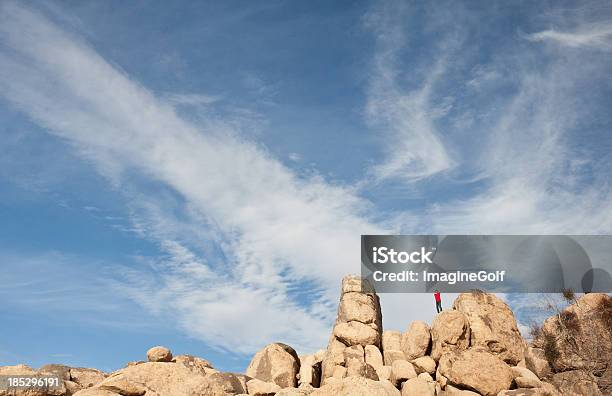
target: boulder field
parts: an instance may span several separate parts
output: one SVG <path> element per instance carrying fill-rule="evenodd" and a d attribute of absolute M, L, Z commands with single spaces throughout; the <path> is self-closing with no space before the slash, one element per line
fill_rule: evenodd
<path fill-rule="evenodd" d="M 291 346 L 281 343 L 271 343 L 255 354 L 244 374 L 221 372 L 205 359 L 188 355 L 174 356 L 168 348 L 157 345 L 146 352 L 147 361 L 130 362 L 122 369 L 109 373 L 87 368 L 77 368 L 54 364 L 44 366 L 36 370 L 24 365 L 0 366 L 0 375 L 56 375 L 62 380 L 56 389 L 0 390 L 0 396 L 218 396 L 241 395 L 268 396 L 330 396 L 341 395 L 352 396 L 369 395 L 392 396 L 513 396 L 564 396 L 577 395 L 600 396 L 612 394 L 612 298 L 605 294 L 586 294 L 564 310 L 546 321 L 532 343 L 527 343 L 520 335 L 514 315 L 508 306 L 494 295 L 478 291 L 459 294 L 451 309 L 439 313 L 430 325 L 422 321 L 412 322 L 405 331 L 383 330 L 380 300 L 369 283 L 356 276 L 348 276 L 343 279 L 337 316 L 326 349 L 308 355 L 298 355 Z"/>

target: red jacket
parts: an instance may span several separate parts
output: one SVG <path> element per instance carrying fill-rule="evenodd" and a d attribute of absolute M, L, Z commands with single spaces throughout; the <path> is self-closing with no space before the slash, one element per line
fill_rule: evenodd
<path fill-rule="evenodd" d="M 441 302 L 441 299 L 440 292 L 436 292 L 435 294 L 434 292 L 435 301 L 437 302 Z"/>

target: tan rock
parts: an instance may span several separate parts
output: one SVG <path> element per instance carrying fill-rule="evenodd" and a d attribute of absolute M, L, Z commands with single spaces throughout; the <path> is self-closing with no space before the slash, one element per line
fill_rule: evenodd
<path fill-rule="evenodd" d="M 218 370 L 205 367 L 204 366 L 203 371 L 206 375 L 210 375 L 216 373 L 220 373 L 220 371 Z"/>
<path fill-rule="evenodd" d="M 190 355 L 178 355 L 172 359 L 173 362 L 184 365 L 189 368 L 193 370 L 197 370 L 201 372 L 206 374 L 208 369 L 214 369 L 211 363 L 204 359 Z"/>
<path fill-rule="evenodd" d="M 343 352 L 345 364 L 349 359 L 356 359 L 362 362 L 365 362 L 364 347 L 361 345 L 354 345 L 349 347 L 347 347 Z"/>
<path fill-rule="evenodd" d="M 516 366 L 517 367 L 511 367 L 512 373 L 515 378 L 515 382 L 518 388 L 538 388 L 542 386 L 542 383 L 535 373 L 529 370 L 529 369 Z"/>
<path fill-rule="evenodd" d="M 99 383 L 104 380 L 108 375 L 99 370 L 88 368 L 70 368 L 69 372 L 71 381 L 78 384 L 82 388 L 88 388 L 93 386 Z"/>
<path fill-rule="evenodd" d="M 247 393 L 247 389 L 243 385 L 244 376 L 240 374 L 238 375 L 232 373 L 222 372 L 216 372 L 205 376 L 205 392 L 216 395 L 224 396 L 225 393 L 232 394 L 232 392 L 237 393 Z"/>
<path fill-rule="evenodd" d="M 378 383 L 384 388 L 387 393 L 387 395 L 397 395 L 402 393 L 398 393 L 398 389 L 388 380 L 383 380 L 382 378 Z"/>
<path fill-rule="evenodd" d="M 339 320 L 343 322 L 357 321 L 365 324 L 376 323 L 378 320 L 379 310 L 377 306 L 377 300 L 373 294 L 366 294 L 355 292 L 344 293 L 341 299 L 338 312 Z"/>
<path fill-rule="evenodd" d="M 458 351 L 446 353 L 440 358 L 439 365 L 439 370 L 440 374 L 447 378 L 448 382 L 452 385 L 467 389 L 474 390 L 486 396 L 496 396 L 500 391 L 509 389 L 512 383 L 513 379 L 512 371 L 508 365 L 496 356 L 484 350 L 471 349 L 464 351 Z"/>
<path fill-rule="evenodd" d="M 431 339 L 430 329 L 426 322 L 420 321 L 413 321 L 407 331 L 402 335 L 400 345 L 403 352 L 407 360 L 412 360 L 426 355 L 430 347 Z"/>
<path fill-rule="evenodd" d="M 147 387 L 143 384 L 131 381 L 125 378 L 116 378 L 107 383 L 103 383 L 99 384 L 96 388 L 103 391 L 108 391 L 119 394 L 123 396 L 140 396 L 144 395 L 147 391 Z"/>
<path fill-rule="evenodd" d="M 98 389 L 90 388 L 91 389 L 87 389 L 81 390 L 73 394 L 73 396 L 122 396 L 121 394 L 110 391 Z"/>
<path fill-rule="evenodd" d="M 156 346 L 151 348 L 147 352 L 147 360 L 150 362 L 171 362 L 173 357 L 171 352 L 168 348 L 161 346 Z"/>
<path fill-rule="evenodd" d="M 531 388 L 522 388 L 511 390 L 506 390 L 499 393 L 498 396 L 558 396 L 562 395 L 552 386 L 551 387 Z"/>
<path fill-rule="evenodd" d="M 541 379 L 547 378 L 552 374 L 550 365 L 548 361 L 545 357 L 544 351 L 540 348 L 528 347 L 525 350 L 525 361 L 526 367 L 535 374 Z"/>
<path fill-rule="evenodd" d="M 391 330 L 387 330 L 382 333 L 382 348 L 383 352 L 386 350 L 401 350 L 401 340 L 402 336 L 399 331 Z"/>
<path fill-rule="evenodd" d="M 248 394 L 254 396 L 273 396 L 283 388 L 274 383 L 263 381 L 255 378 L 247 381 L 247 386 Z"/>
<path fill-rule="evenodd" d="M 436 362 L 429 356 L 424 356 L 419 358 L 418 358 L 411 361 L 417 373 L 418 374 L 423 373 L 427 373 L 433 375 L 436 371 Z"/>
<path fill-rule="evenodd" d="M 57 376 L 63 380 L 70 380 L 70 367 L 65 365 L 57 364 L 49 364 L 41 366 L 37 371 L 42 374 L 49 374 Z"/>
<path fill-rule="evenodd" d="M 530 377 L 516 377 L 515 381 L 517 388 L 538 388 L 542 386 L 542 382 L 538 379 L 534 379 Z"/>
<path fill-rule="evenodd" d="M 470 330 L 467 318 L 464 314 L 458 311 L 450 310 L 446 310 L 437 315 L 432 324 L 431 330 L 432 344 L 431 357 L 437 362 L 443 354 L 448 352 L 464 350 L 468 348 L 470 340 Z"/>
<path fill-rule="evenodd" d="M 64 385 L 66 389 L 66 395 L 72 395 L 79 391 L 83 389 L 80 385 L 72 381 L 66 380 L 64 380 Z"/>
<path fill-rule="evenodd" d="M 379 378 L 379 380 L 390 380 L 391 374 L 391 367 L 389 366 L 377 366 L 379 367 L 375 367 L 376 372 Z"/>
<path fill-rule="evenodd" d="M 557 373 L 552 376 L 552 382 L 560 391 L 562 395 L 567 396 L 581 395 L 598 396 L 603 396 L 597 385 L 597 378 L 592 375 L 581 370 L 566 371 L 568 372 Z"/>
<path fill-rule="evenodd" d="M 344 364 L 344 349 L 346 349 L 346 345 L 339 341 L 332 335 L 329 342 L 326 350 L 321 365 L 321 379 L 322 381 L 327 378 L 332 376 L 335 366 Z"/>
<path fill-rule="evenodd" d="M 510 367 L 513 375 L 515 378 L 518 377 L 523 377 L 527 378 L 538 379 L 537 375 L 530 370 L 526 368 L 517 366 L 513 366 L 515 367 Z"/>
<path fill-rule="evenodd" d="M 566 371 L 578 369 L 585 369 L 599 376 L 605 371 L 612 359 L 612 335 L 610 318 L 612 317 L 612 297 L 602 293 L 589 293 L 579 298 L 576 302 L 565 309 L 558 315 L 554 315 L 546 320 L 542 327 L 541 335 L 534 340 L 535 345 L 551 352 L 550 364 L 555 372 Z"/>
<path fill-rule="evenodd" d="M 383 357 L 384 355 L 384 364 L 390 366 L 391 366 L 394 361 L 399 360 L 406 360 L 404 354 L 401 350 L 392 350 L 386 349 L 388 350 L 384 350 Z"/>
<path fill-rule="evenodd" d="M 515 365 L 524 358 L 525 343 L 518 329 L 514 315 L 508 305 L 496 296 L 492 294 L 481 292 L 461 293 L 452 306 L 464 314 L 468 319 L 470 330 L 470 347 L 479 346 L 487 349 L 493 354 L 497 355 L 510 365 Z"/>
<path fill-rule="evenodd" d="M 275 394 L 275 396 L 307 396 L 311 394 L 314 390 L 315 388 L 308 389 L 304 388 L 284 388 Z"/>
<path fill-rule="evenodd" d="M 125 396 L 138 396 L 146 394 L 172 396 L 213 395 L 217 396 L 234 395 L 246 392 L 237 376 L 229 373 L 215 373 L 208 375 L 204 375 L 181 364 L 162 362 L 149 362 L 124 368 L 113 373 L 92 388 L 77 392 L 78 396 L 93 396 L 93 392 L 80 393 L 93 390 L 113 392 Z"/>
<path fill-rule="evenodd" d="M 342 280 L 342 286 L 341 290 L 342 294 L 353 292 L 364 293 L 374 293 L 374 289 L 370 283 L 370 282 L 358 276 L 352 275 L 347 275 Z"/>
<path fill-rule="evenodd" d="M 334 327 L 333 334 L 336 338 L 345 344 L 350 346 L 355 345 L 380 345 L 380 333 L 370 325 L 355 321 L 350 321 L 352 322 L 339 323 Z"/>
<path fill-rule="evenodd" d="M 246 384 L 249 380 L 253 379 L 252 378 L 243 374 L 233 373 L 229 373 L 232 375 L 236 377 L 240 383 L 242 388 L 246 392 L 247 388 Z M 218 371 L 206 368 L 205 370 L 205 374 L 209 375 L 215 373 L 221 373 Z M 212 370 L 213 372 L 210 371 Z"/>
<path fill-rule="evenodd" d="M 317 387 L 320 387 L 321 375 L 321 354 L 317 355 L 307 355 L 299 357 L 300 363 L 298 378 L 298 385 L 307 384 Z"/>
<path fill-rule="evenodd" d="M 366 378 L 371 379 L 376 381 L 380 380 L 374 367 L 362 361 L 355 359 L 350 359 L 347 363 L 347 371 L 345 377 L 350 377 L 357 376 Z"/>
<path fill-rule="evenodd" d="M 376 368 L 384 365 L 382 355 L 378 347 L 374 345 L 368 345 L 364 347 L 365 362 Z"/>
<path fill-rule="evenodd" d="M 415 395 L 422 396 L 435 396 L 435 387 L 431 386 L 428 382 L 422 379 L 418 378 L 412 378 L 403 383 L 401 389 L 401 396 L 411 396 Z"/>
<path fill-rule="evenodd" d="M 440 384 L 441 386 L 441 388 L 445 388 L 448 382 L 448 380 L 445 376 L 440 373 L 440 368 L 439 365 L 436 371 L 435 378 L 436 382 Z"/>
<path fill-rule="evenodd" d="M 332 377 L 336 379 L 341 379 L 346 377 L 347 372 L 347 368 L 343 366 L 335 366 L 332 375 Z"/>
<path fill-rule="evenodd" d="M 255 354 L 246 370 L 246 375 L 266 382 L 271 382 L 277 384 L 282 388 L 293 387 L 297 387 L 297 376 L 299 369 L 299 360 L 295 351 L 287 345 L 280 343 L 274 343 L 268 345 L 263 349 Z"/>
<path fill-rule="evenodd" d="M 451 385 L 447 385 L 444 391 L 443 395 L 446 396 L 482 396 L 478 393 L 474 392 L 457 388 Z"/>
<path fill-rule="evenodd" d="M 400 392 L 387 381 L 375 381 L 360 377 L 351 377 L 340 380 L 334 380 L 311 393 L 311 396 L 399 396 Z"/>
<path fill-rule="evenodd" d="M 410 362 L 403 360 L 397 360 L 392 363 L 391 369 L 391 374 L 390 381 L 394 386 L 399 387 L 401 386 L 401 383 L 409 379 L 416 378 L 417 374 L 413 366 Z"/>

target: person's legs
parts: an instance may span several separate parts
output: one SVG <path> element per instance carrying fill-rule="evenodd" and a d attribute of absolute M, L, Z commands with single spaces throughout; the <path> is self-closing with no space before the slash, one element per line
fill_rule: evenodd
<path fill-rule="evenodd" d="M 438 313 L 440 313 L 442 310 L 442 306 L 440 301 L 437 301 L 436 304 L 436 308 Z"/>

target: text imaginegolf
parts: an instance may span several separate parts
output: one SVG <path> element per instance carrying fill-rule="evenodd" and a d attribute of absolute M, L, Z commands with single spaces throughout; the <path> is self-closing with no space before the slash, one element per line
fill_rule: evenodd
<path fill-rule="evenodd" d="M 410 270 L 395 272 L 384 272 L 379 270 L 373 273 L 373 279 L 377 282 L 429 282 L 437 283 L 441 282 L 453 285 L 459 282 L 503 282 L 507 271 L 497 271 L 491 272 L 483 271 L 463 272 L 465 271 L 443 272 L 434 272 L 422 271 L 422 278 L 418 272 Z"/>

